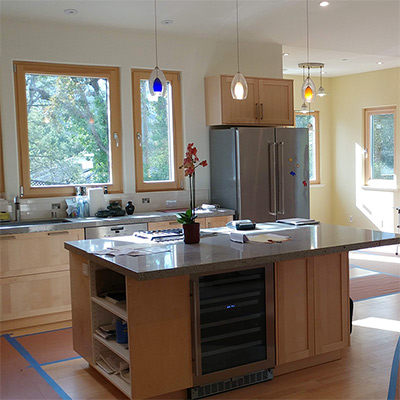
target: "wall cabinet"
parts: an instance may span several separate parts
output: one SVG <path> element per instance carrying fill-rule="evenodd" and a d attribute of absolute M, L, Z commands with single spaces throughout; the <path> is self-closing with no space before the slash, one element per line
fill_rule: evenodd
<path fill-rule="evenodd" d="M 1 307 L 0 311 L 1 329 L 3 331 L 71 319 L 70 318 L 71 303 L 70 296 L 70 280 L 68 251 L 64 249 L 64 242 L 83 239 L 84 235 L 82 228 L 71 230 L 20 234 L 0 236 L 0 244 L 1 248 L 0 257 L 0 289 Z"/>
<path fill-rule="evenodd" d="M 347 253 L 338 253 L 330 255 L 318 256 L 310 258 L 277 262 L 275 266 L 276 327 L 277 346 L 276 359 L 278 366 L 284 364 L 301 360 L 342 349 L 349 345 L 349 298 Z"/>
<path fill-rule="evenodd" d="M 293 87 L 293 80 L 265 78 L 246 78 L 248 85 L 248 95 L 246 99 L 240 101 L 232 99 L 230 88 L 233 76 L 221 75 L 223 76 L 205 77 L 206 124 L 210 126 L 222 125 L 271 126 L 294 126 Z"/>

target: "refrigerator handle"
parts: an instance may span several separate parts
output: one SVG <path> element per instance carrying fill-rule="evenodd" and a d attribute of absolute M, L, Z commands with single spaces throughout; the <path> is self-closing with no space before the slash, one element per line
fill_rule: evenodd
<path fill-rule="evenodd" d="M 276 216 L 277 214 L 277 205 L 276 198 L 277 200 L 276 179 L 276 143 L 269 143 L 269 158 L 270 164 L 269 168 L 270 174 L 270 188 L 269 192 L 270 194 L 269 213 Z"/>
<path fill-rule="evenodd" d="M 277 154 L 278 162 L 278 214 L 283 214 L 285 213 L 284 192 L 284 142 L 280 142 L 276 145 L 278 145 L 278 156 Z"/>

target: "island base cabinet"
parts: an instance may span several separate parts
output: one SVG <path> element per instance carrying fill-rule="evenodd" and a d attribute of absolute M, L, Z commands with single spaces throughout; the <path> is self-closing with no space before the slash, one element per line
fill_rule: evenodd
<path fill-rule="evenodd" d="M 346 252 L 309 258 L 277 262 L 275 266 L 276 335 L 276 342 L 277 350 L 276 354 L 277 372 L 287 372 L 340 358 L 340 350 L 349 345 L 349 299 L 348 276 L 348 256 Z"/>

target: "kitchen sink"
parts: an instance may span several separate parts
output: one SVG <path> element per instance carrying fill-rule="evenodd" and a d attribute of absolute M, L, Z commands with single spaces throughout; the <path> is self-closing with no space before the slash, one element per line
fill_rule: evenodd
<path fill-rule="evenodd" d="M 18 227 L 22 226 L 41 225 L 51 225 L 55 224 L 71 222 L 70 220 L 66 219 L 49 219 L 45 220 L 36 220 L 18 221 L 4 222 L 0 223 L 0 227 L 3 226 L 13 226 Z"/>

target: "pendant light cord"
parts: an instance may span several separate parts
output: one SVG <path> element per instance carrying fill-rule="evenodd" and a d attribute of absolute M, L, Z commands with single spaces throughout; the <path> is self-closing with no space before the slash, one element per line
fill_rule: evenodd
<path fill-rule="evenodd" d="M 236 16 L 237 40 L 237 58 L 238 68 L 238 72 L 240 72 L 239 59 L 240 59 L 239 50 L 239 27 L 238 29 L 239 21 L 239 15 L 238 4 L 238 0 L 236 0 Z"/>
<path fill-rule="evenodd" d="M 154 0 L 154 12 L 155 24 L 154 22 L 155 30 L 155 47 L 156 63 L 156 67 L 158 67 L 158 48 L 157 44 L 158 40 L 157 33 L 157 0 Z"/>
<path fill-rule="evenodd" d="M 306 6 L 307 18 L 306 17 L 307 24 L 306 22 L 307 30 L 307 63 L 309 63 L 309 2 L 310 1 L 306 0 Z"/>

